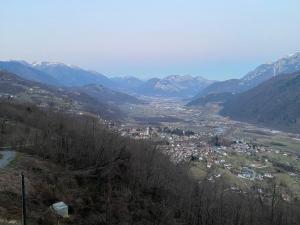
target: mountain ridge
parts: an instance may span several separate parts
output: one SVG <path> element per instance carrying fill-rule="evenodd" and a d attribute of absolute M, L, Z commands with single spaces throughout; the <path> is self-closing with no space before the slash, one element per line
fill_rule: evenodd
<path fill-rule="evenodd" d="M 54 78 L 46 73 L 45 73 L 30 66 L 31 65 L 24 61 L 0 61 L 0 69 L 13 73 L 24 79 L 38 82 L 43 83 L 54 86 L 59 86 L 61 85 L 59 81 Z"/>
<path fill-rule="evenodd" d="M 39 70 L 51 76 L 55 79 L 60 81 L 60 83 L 67 87 L 76 86 L 82 86 L 90 84 L 100 84 L 108 87 L 112 87 L 113 86 L 113 82 L 108 78 L 102 74 L 98 73 L 98 72 L 86 70 L 76 66 L 70 66 L 63 63 L 51 62 L 41 62 L 39 63 L 35 63 L 31 64 L 34 68 Z"/>
<path fill-rule="evenodd" d="M 217 82 L 205 88 L 196 95 L 193 99 L 196 99 L 203 96 L 214 93 L 223 93 L 227 92 L 232 93 L 240 93 L 251 89 L 255 87 L 265 81 L 273 77 L 281 74 L 292 73 L 300 70 L 300 52 L 296 52 L 296 53 L 283 57 L 275 61 L 276 62 L 262 64 L 258 66 L 253 70 L 249 72 L 240 79 L 231 79 L 220 82 Z"/>
<path fill-rule="evenodd" d="M 276 76 L 264 82 L 256 87 L 245 92 L 236 95 L 225 103 L 223 108 L 220 113 L 225 116 L 228 116 L 233 119 L 262 125 L 276 129 L 293 132 L 300 132 L 300 70 L 298 72 Z"/>
<path fill-rule="evenodd" d="M 81 90 L 57 87 L 33 81 L 26 80 L 16 75 L 6 71 L 0 70 L 0 96 L 1 98 L 15 101 L 32 103 L 40 107 L 52 108 L 59 111 L 76 112 L 84 111 L 99 115 L 105 118 L 115 118 L 122 117 L 122 113 L 117 106 L 112 104 L 104 98 L 97 98 L 88 93 Z M 106 96 L 112 93 L 105 92 Z M 126 93 L 123 99 L 125 102 Z"/>
<path fill-rule="evenodd" d="M 215 82 L 216 81 L 209 80 L 199 76 L 181 75 L 171 75 L 161 78 L 154 77 L 147 80 L 142 80 L 136 77 L 116 77 L 110 78 L 100 73 L 94 71 L 83 69 L 77 66 L 69 65 L 59 62 L 37 62 L 29 63 L 25 61 L 8 61 L 6 62 L 1 62 L 0 68 L 5 68 L 9 71 L 23 77 L 25 79 L 32 80 L 56 86 L 72 87 L 76 87 L 90 85 L 100 85 L 118 91 L 124 92 L 128 94 L 145 95 L 155 96 L 188 98 L 193 96 L 202 89 Z M 33 72 L 39 74 L 39 76 L 34 76 L 29 72 Z M 52 80 L 51 82 L 44 79 L 48 78 Z M 26 74 L 23 70 L 29 70 Z M 17 71 L 17 67 L 21 67 Z"/>

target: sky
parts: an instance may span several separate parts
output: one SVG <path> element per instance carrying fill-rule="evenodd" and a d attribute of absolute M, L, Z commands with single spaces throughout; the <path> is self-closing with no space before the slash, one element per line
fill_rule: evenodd
<path fill-rule="evenodd" d="M 100 72 L 108 76 L 136 76 L 141 78 L 160 77 L 171 75 L 199 75 L 209 79 L 222 80 L 241 77 L 261 63 L 273 61 L 288 54 L 300 51 L 300 0 L 294 0 L 183 0 L 55 0 L 0 0 L 1 4 L 0 13 L 0 60 L 52 61 L 75 65 Z"/>

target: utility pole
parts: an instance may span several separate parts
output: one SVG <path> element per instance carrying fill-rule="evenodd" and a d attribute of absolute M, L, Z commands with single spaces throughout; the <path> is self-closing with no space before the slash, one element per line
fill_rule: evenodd
<path fill-rule="evenodd" d="M 26 205 L 25 190 L 24 174 L 22 171 L 21 175 L 22 189 L 22 225 L 27 225 L 26 220 Z"/>

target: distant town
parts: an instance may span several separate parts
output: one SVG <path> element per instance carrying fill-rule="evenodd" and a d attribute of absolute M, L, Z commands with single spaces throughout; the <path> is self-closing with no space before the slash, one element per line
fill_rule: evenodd
<path fill-rule="evenodd" d="M 206 179 L 211 182 L 224 176 L 233 178 L 233 182 L 230 188 L 234 191 L 245 191 L 252 186 L 258 186 L 257 190 L 260 194 L 264 194 L 264 186 L 275 177 L 283 173 L 296 183 L 300 184 L 300 175 L 299 170 L 300 162 L 300 158 L 299 154 L 276 142 L 271 143 L 260 142 L 258 137 L 283 137 L 293 142 L 300 144 L 299 135 L 293 134 L 288 134 L 278 131 L 256 127 L 246 124 L 229 120 L 214 113 L 217 106 L 213 105 L 201 108 L 188 108 L 175 101 L 170 101 L 166 102 L 155 99 L 147 106 L 142 106 L 150 108 L 142 110 L 136 106 L 128 106 L 129 111 L 134 111 L 133 118 L 138 118 L 137 120 L 129 119 L 124 123 L 120 123 L 104 121 L 109 128 L 117 130 L 121 135 L 135 139 L 148 139 L 155 143 L 160 150 L 170 157 L 175 164 L 179 164 L 185 162 L 192 164 L 192 170 L 196 171 L 194 175 L 199 179 Z M 299 190 L 295 192 L 286 187 L 281 196 L 287 201 L 300 196 Z M 157 111 L 151 115 L 151 122 L 144 113 L 152 110 Z M 194 122 L 183 120 L 186 114 L 194 115 L 185 118 L 193 118 Z M 143 123 L 138 115 L 140 112 L 145 119 Z M 235 132 L 238 128 L 242 128 L 240 132 Z M 170 115 L 166 118 L 162 115 Z M 195 126 L 189 126 L 192 122 Z M 167 113 L 172 110 L 172 114 Z"/>

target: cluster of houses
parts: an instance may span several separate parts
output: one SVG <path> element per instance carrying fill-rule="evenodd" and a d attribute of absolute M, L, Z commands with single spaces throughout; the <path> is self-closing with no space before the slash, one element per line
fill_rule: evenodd
<path fill-rule="evenodd" d="M 278 150 L 272 150 L 272 148 L 255 144 L 249 143 L 243 139 L 232 138 L 230 145 L 222 146 L 214 146 L 206 140 L 209 135 L 211 137 L 223 132 L 223 129 L 218 129 L 209 134 L 207 133 L 189 133 L 184 131 L 180 134 L 169 131 L 175 128 L 171 127 L 167 129 L 163 129 L 159 127 L 138 127 L 132 128 L 121 125 L 118 129 L 122 136 L 129 136 L 136 139 L 148 139 L 150 138 L 163 140 L 158 147 L 166 154 L 167 154 L 174 163 L 178 163 L 184 161 L 201 161 L 205 164 L 207 169 L 209 169 L 215 166 L 220 167 L 229 171 L 240 179 L 257 180 L 271 179 L 274 175 L 266 169 L 260 170 L 258 169 L 267 168 L 270 163 L 267 158 L 257 164 L 254 163 L 237 166 L 236 164 L 231 162 L 232 154 L 239 154 L 243 156 L 254 156 L 259 153 L 270 153 L 286 155 L 287 154 Z M 289 173 L 290 176 L 296 176 L 297 174 L 293 173 Z"/>

